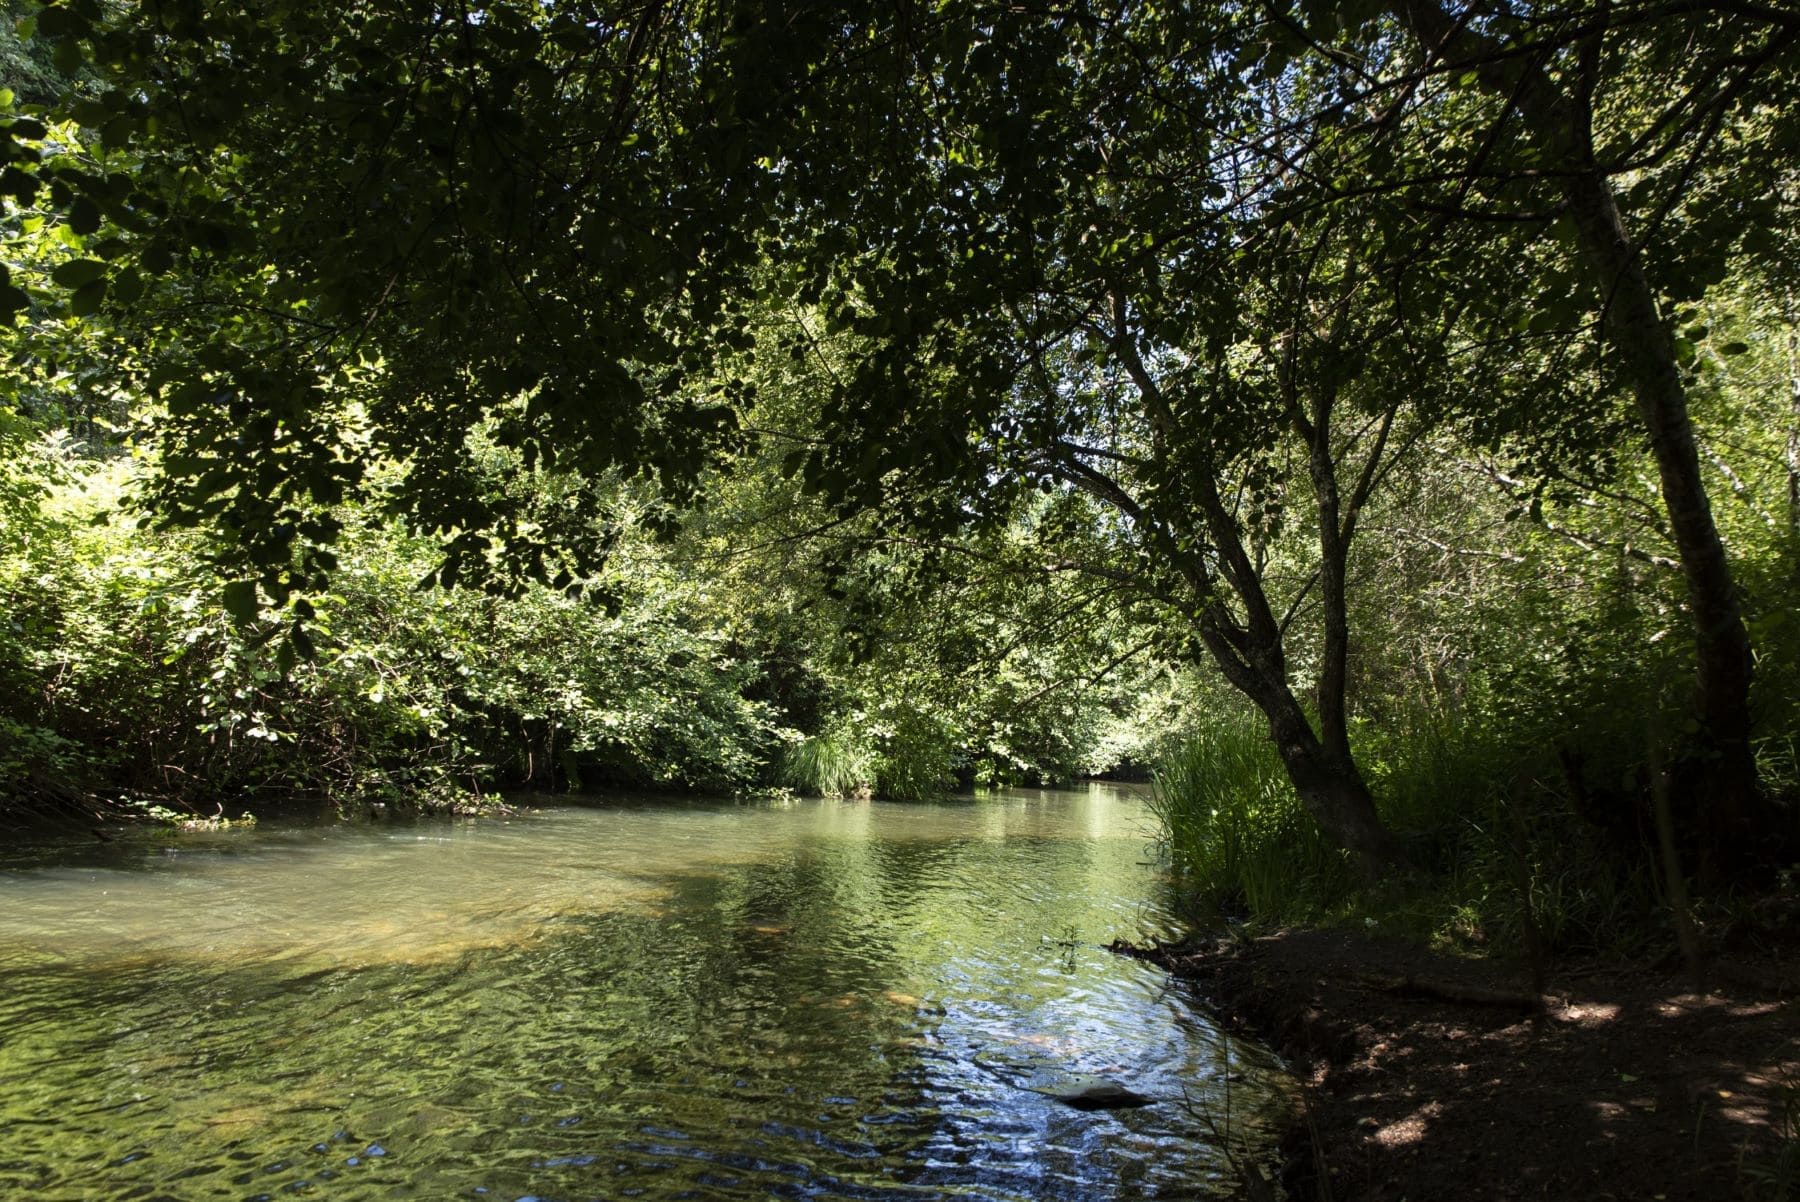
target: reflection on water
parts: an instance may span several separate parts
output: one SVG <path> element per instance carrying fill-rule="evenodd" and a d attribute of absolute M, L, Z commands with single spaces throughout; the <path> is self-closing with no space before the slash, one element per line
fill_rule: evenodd
<path fill-rule="evenodd" d="M 1218 1138 L 1260 1140 L 1282 1105 L 1269 1058 L 1208 1028 L 1154 970 L 1099 950 L 1111 936 L 1164 932 L 1141 803 L 1100 787 L 922 806 L 835 802 L 565 805 L 506 821 L 270 829 L 161 843 L 39 848 L 0 861 L 0 1196 L 11 1198 L 590 1198 L 1114 1199 L 1227 1195 L 1229 1168 Z M 1042 1094 L 1070 1074 L 1100 1074 L 1160 1100 L 1141 1110 L 1082 1113 Z"/>

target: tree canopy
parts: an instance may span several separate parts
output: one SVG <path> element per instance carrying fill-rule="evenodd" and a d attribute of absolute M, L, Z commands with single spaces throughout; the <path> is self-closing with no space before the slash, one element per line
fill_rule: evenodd
<path fill-rule="evenodd" d="M 1799 157 L 1800 18 L 1759 3 L 1373 4 L 1076 3 L 1064 6 L 737 2 L 250 5 L 184 0 L 119 8 L 75 0 L 41 7 L 24 24 L 71 80 L 63 100 L 5 117 L 7 221 L 49 247 L 0 281 L 27 363 L 63 363 L 103 336 L 117 373 L 152 399 L 157 469 L 145 499 L 165 522 L 205 526 L 234 578 L 224 599 L 241 616 L 285 605 L 303 643 L 314 590 L 335 570 L 345 501 L 371 505 L 439 545 L 435 581 L 590 583 L 627 518 L 667 533 L 706 480 L 778 443 L 781 469 L 839 521 L 914 547 L 908 570 L 929 571 L 949 540 L 1004 529 L 1032 504 L 1039 567 L 1089 577 L 1159 615 L 1172 651 L 1209 659 L 1264 715 L 1292 784 L 1320 826 L 1373 872 L 1404 858 L 1380 819 L 1349 731 L 1354 545 L 1383 489 L 1442 436 L 1506 452 L 1528 509 L 1565 480 L 1601 480 L 1627 432 L 1649 446 L 1696 648 L 1695 754 L 1716 787 L 1700 823 L 1713 858 L 1750 854 L 1771 829 L 1752 750 L 1752 643 L 1705 483 L 1689 407 L 1707 363 L 1747 345 L 1709 337 L 1693 306 L 1738 270 L 1788 271 L 1777 244 Z M 814 374 L 817 403 L 800 417 L 760 393 L 757 364 L 779 356 Z M 585 481 L 548 493 L 495 478 L 481 447 L 516 456 L 516 471 Z M 824 564 L 842 580 L 855 559 L 848 544 Z M 619 506 L 619 480 L 649 487 Z"/>

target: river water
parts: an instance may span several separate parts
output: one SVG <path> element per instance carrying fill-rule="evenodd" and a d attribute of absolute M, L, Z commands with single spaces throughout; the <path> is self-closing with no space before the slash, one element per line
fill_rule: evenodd
<path fill-rule="evenodd" d="M 1230 1196 L 1233 1158 L 1265 1145 L 1285 1106 L 1279 1070 L 1268 1054 L 1216 1031 L 1156 969 L 1102 950 L 1108 939 L 1169 933 L 1145 808 L 1129 791 L 1100 786 L 917 805 L 833 801 L 555 804 L 509 819 L 262 827 L 207 835 L 15 846 L 0 851 L 0 1197 L 46 1199 L 490 1198 L 495 1199 L 1120 1199 Z M 1157 1100 L 1139 1109 L 1082 1113 L 1044 1093 L 1087 1080 L 1097 1074 Z"/>

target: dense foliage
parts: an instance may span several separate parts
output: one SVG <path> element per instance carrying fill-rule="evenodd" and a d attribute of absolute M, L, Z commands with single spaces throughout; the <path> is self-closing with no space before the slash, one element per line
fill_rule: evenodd
<path fill-rule="evenodd" d="M 306 593 L 313 655 L 284 657 L 277 620 L 237 621 L 226 609 L 202 539 L 189 531 L 157 531 L 134 520 L 121 501 L 144 468 L 132 459 L 88 457 L 65 437 L 16 441 L 7 454 L 12 496 L 0 574 L 9 619 L 0 630 L 4 796 L 14 804 L 59 806 L 78 813 L 107 800 L 177 811 L 307 795 L 345 805 L 474 806 L 495 789 L 627 786 L 727 791 L 783 785 L 814 792 L 925 796 L 962 782 L 1056 781 L 1110 767 L 1142 742 L 1109 747 L 1128 712 L 1119 686 L 1082 688 L 1038 669 L 1036 656 L 1055 663 L 1071 653 L 1030 634 L 1010 653 L 970 658 L 963 678 L 935 671 L 936 648 L 969 632 L 892 626 L 911 649 L 856 660 L 826 616 L 795 617 L 796 598 L 684 567 L 706 540 L 667 546 L 640 539 L 614 549 L 603 597 L 580 597 L 537 584 L 512 595 L 418 587 L 437 564 L 430 548 L 386 521 L 350 512 L 330 590 Z M 803 770 L 826 747 L 841 748 L 835 771 Z M 1056 685 L 1056 698 L 1019 708 L 1021 692 Z"/>

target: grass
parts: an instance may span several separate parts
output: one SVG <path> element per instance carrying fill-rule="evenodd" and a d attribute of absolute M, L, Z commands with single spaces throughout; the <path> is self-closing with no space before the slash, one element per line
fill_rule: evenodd
<path fill-rule="evenodd" d="M 869 724 L 844 719 L 818 734 L 790 744 L 783 757 L 779 777 L 780 784 L 799 792 L 828 797 L 877 796 L 891 800 L 918 801 L 943 794 L 951 780 L 951 743 L 943 730 L 929 717 L 904 711 Z"/>
<path fill-rule="evenodd" d="M 866 740 L 848 726 L 839 726 L 789 745 L 783 758 L 780 776 L 782 784 L 801 792 L 827 797 L 844 797 L 867 793 L 874 784 L 875 753 Z"/>
<path fill-rule="evenodd" d="M 1249 713 L 1221 713 L 1164 752 L 1155 772 L 1153 801 L 1167 853 L 1196 916 L 1227 916 L 1276 925 L 1352 925 L 1373 927 L 1449 950 L 1525 951 L 1534 926 L 1546 951 L 1635 952 L 1669 937 L 1660 880 L 1643 841 L 1603 829 L 1577 811 L 1550 748 L 1518 746 L 1463 716 L 1422 710 L 1382 723 L 1363 723 L 1354 734 L 1359 758 L 1387 823 L 1402 840 L 1417 872 L 1370 887 L 1363 887 L 1344 854 L 1326 841 L 1300 806 L 1261 721 Z"/>
<path fill-rule="evenodd" d="M 1263 725 L 1246 715 L 1224 715 L 1175 745 L 1161 757 L 1154 773 L 1151 806 L 1161 824 L 1168 851 L 1197 910 L 1286 921 L 1304 921 L 1341 902 L 1352 889 L 1354 876 L 1344 854 L 1328 844 L 1301 809 Z"/>

